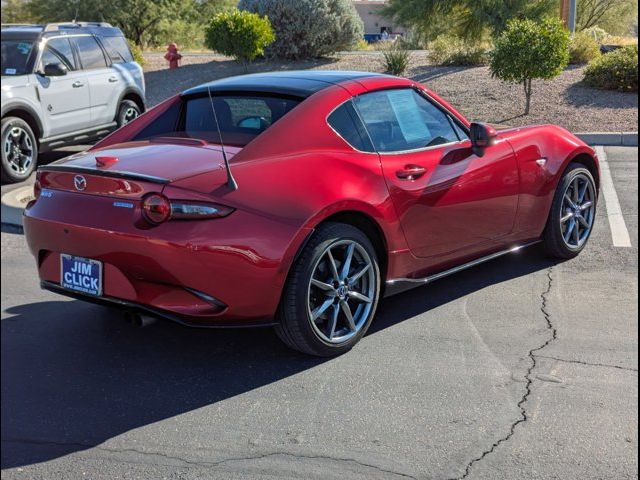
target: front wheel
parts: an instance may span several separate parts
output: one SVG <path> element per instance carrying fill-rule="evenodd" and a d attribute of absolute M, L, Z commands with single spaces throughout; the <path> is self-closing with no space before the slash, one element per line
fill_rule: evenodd
<path fill-rule="evenodd" d="M 588 169 L 579 164 L 572 163 L 568 167 L 559 183 L 552 205 L 543 237 L 544 244 L 548 253 L 556 258 L 569 259 L 575 257 L 583 250 L 592 232 L 596 214 L 597 190 L 592 176 Z"/>
<path fill-rule="evenodd" d="M 286 284 L 278 314 L 279 323 L 276 327 L 277 334 L 289 347 L 307 354 L 319 356 L 333 356 L 341 354 L 352 348 L 366 332 L 376 312 L 380 289 L 380 274 L 376 253 L 368 237 L 360 230 L 350 225 L 337 223 L 328 223 L 319 227 L 296 261 Z"/>
<path fill-rule="evenodd" d="M 12 183 L 20 182 L 25 180 L 29 177 L 36 167 L 38 154 L 38 147 L 37 140 L 29 124 L 20 118 L 14 117 L 7 117 L 2 119 L 1 124 L 1 130 L 2 156 L 1 160 L 2 166 L 2 178 Z"/>

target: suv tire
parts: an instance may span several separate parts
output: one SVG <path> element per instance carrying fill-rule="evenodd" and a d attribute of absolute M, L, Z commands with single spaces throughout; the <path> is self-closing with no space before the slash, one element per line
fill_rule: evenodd
<path fill-rule="evenodd" d="M 117 119 L 117 123 L 119 129 L 139 116 L 142 113 L 140 108 L 134 101 L 130 100 L 123 100 L 120 104 L 118 110 Z"/>
<path fill-rule="evenodd" d="M 14 183 L 26 180 L 32 173 L 37 165 L 38 151 L 38 142 L 29 124 L 22 119 L 17 117 L 6 117 L 1 120 L 0 141 L 2 146 L 1 161 L 2 180 Z"/>

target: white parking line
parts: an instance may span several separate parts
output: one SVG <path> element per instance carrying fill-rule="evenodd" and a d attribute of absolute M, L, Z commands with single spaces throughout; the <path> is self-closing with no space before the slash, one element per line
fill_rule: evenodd
<path fill-rule="evenodd" d="M 630 236 L 624 219 L 616 190 L 614 185 L 605 150 L 603 146 L 596 146 L 596 152 L 600 161 L 601 177 L 601 185 L 602 191 L 606 204 L 607 216 L 609 221 L 613 243 L 614 247 L 627 248 L 632 247 Z"/>

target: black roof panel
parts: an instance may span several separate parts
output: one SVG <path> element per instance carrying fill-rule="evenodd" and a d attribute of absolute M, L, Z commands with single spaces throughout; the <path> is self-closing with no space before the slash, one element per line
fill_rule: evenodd
<path fill-rule="evenodd" d="M 290 95 L 305 98 L 319 91 L 336 84 L 350 80 L 383 75 L 366 72 L 336 71 L 286 71 L 284 72 L 270 72 L 230 77 L 197 86 L 183 92 L 183 95 L 196 95 L 207 92 L 207 86 L 213 92 L 251 92 Z"/>

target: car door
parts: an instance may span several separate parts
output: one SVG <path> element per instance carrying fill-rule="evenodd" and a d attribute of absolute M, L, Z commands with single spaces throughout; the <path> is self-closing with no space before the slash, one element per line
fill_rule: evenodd
<path fill-rule="evenodd" d="M 76 36 L 72 39 L 78 54 L 82 68 L 88 81 L 91 100 L 91 125 L 95 127 L 112 123 L 115 119 L 118 102 L 121 91 L 121 78 L 119 72 L 111 67 L 103 50 L 94 36 L 90 35 Z"/>
<path fill-rule="evenodd" d="M 36 73 L 38 95 L 49 126 L 47 137 L 53 137 L 68 134 L 80 130 L 88 128 L 90 124 L 91 107 L 88 83 L 83 72 L 79 70 L 68 37 L 55 37 L 47 40 L 43 48 Z M 56 76 L 44 76 L 44 67 L 51 63 L 58 63 L 64 65 L 68 71 L 66 75 Z"/>
<path fill-rule="evenodd" d="M 411 88 L 376 91 L 358 96 L 353 101 L 380 157 L 384 175 L 410 249 L 416 257 L 434 258 L 434 263 L 448 254 L 463 256 L 474 254 L 506 237 L 513 229 L 518 203 L 518 171 L 514 152 L 508 143 L 499 141 L 480 157 L 474 154 L 464 126 L 422 92 Z"/>

